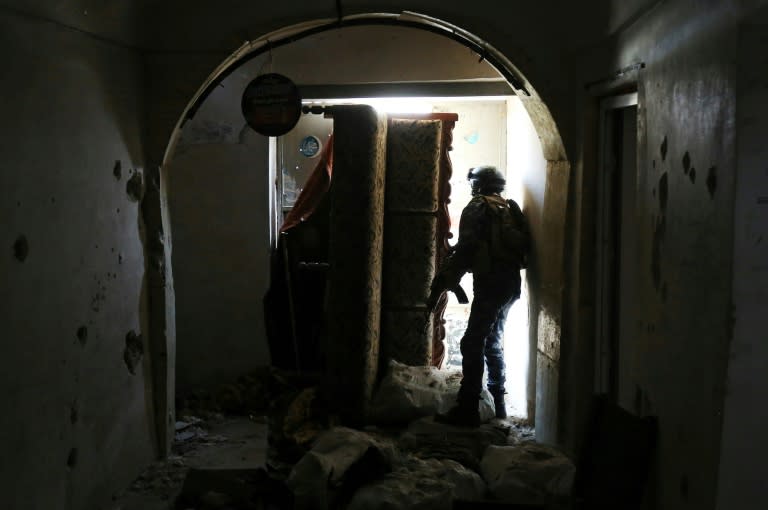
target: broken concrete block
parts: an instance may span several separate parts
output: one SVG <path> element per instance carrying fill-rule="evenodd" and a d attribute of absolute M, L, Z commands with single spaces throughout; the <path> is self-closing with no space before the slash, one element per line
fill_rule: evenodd
<path fill-rule="evenodd" d="M 551 502 L 569 497 L 572 490 L 575 473 L 575 467 L 571 460 L 554 448 L 536 443 L 525 443 L 517 446 L 489 446 L 486 450 L 481 462 L 481 473 L 488 486 L 491 495 L 497 500 L 529 504 Z"/>
<path fill-rule="evenodd" d="M 436 422 L 431 418 L 423 418 L 413 422 L 398 440 L 398 445 L 402 450 L 417 454 L 420 458 L 450 459 L 460 463 L 470 469 L 480 471 L 480 462 L 486 449 L 490 445 L 507 445 L 509 427 L 496 424 L 484 424 L 476 428 L 457 427 Z"/>
<path fill-rule="evenodd" d="M 411 458 L 398 468 L 377 481 L 366 485 L 357 490 L 348 505 L 346 510 L 374 510 L 397 509 L 439 510 L 451 507 L 453 499 L 480 500 L 486 491 L 485 484 L 478 474 L 451 460 L 425 459 Z"/>
<path fill-rule="evenodd" d="M 455 405 L 461 379 L 461 372 L 456 370 L 441 370 L 434 367 L 420 366 L 408 366 L 392 360 L 389 364 L 387 373 L 379 385 L 374 395 L 371 406 L 371 419 L 373 423 L 384 425 L 408 423 L 419 418 L 445 412 Z M 481 420 L 486 422 L 496 415 L 491 394 L 484 388 L 479 405 Z"/>
<path fill-rule="evenodd" d="M 339 507 L 339 500 L 349 496 L 358 486 L 377 478 L 389 471 L 396 456 L 396 451 L 393 445 L 377 439 L 363 432 L 343 427 L 336 427 L 320 435 L 312 449 L 303 456 L 293 468 L 287 480 L 287 485 L 294 493 L 295 509 L 315 509 L 319 510 Z"/>

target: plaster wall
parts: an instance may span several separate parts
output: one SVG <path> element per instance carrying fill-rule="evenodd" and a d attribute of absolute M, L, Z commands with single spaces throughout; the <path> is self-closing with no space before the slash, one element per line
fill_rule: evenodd
<path fill-rule="evenodd" d="M 176 146 L 163 171 L 167 177 L 168 201 L 173 248 L 172 259 L 176 308 L 176 384 L 181 391 L 231 380 L 269 362 L 263 311 L 263 298 L 269 285 L 271 212 L 269 193 L 274 193 L 275 179 L 269 164 L 269 139 L 255 133 L 247 126 L 240 110 L 241 93 L 253 76 L 242 68 L 232 73 L 206 100 L 193 118 L 185 123 Z"/>
<path fill-rule="evenodd" d="M 740 31 L 739 48 L 736 127 L 737 131 L 737 165 L 734 220 L 733 335 L 728 356 L 729 363 L 725 389 L 725 400 L 717 509 L 768 507 L 768 497 L 765 492 L 762 462 L 768 455 L 768 441 L 765 436 L 768 425 L 768 412 L 763 397 L 768 391 L 768 344 L 765 332 L 766 321 L 765 312 L 768 307 L 768 148 L 765 143 L 765 134 L 768 130 L 768 38 L 767 33 L 768 9 L 763 9 L 761 17 L 750 17 Z"/>
<path fill-rule="evenodd" d="M 146 300 L 144 296 L 144 253 L 139 201 L 144 163 L 140 124 L 142 113 L 142 68 L 139 54 L 65 28 L 3 11 L 0 15 L 0 55 L 4 68 L 0 78 L 4 124 L 0 141 L 0 212 L 3 255 L 0 259 L 0 321 L 3 325 L 0 380 L 3 391 L 3 410 L 0 425 L 3 459 L 0 463 L 0 490 L 5 508 L 44 509 L 100 508 L 118 490 L 124 488 L 153 457 L 153 430 L 149 360 L 146 354 Z"/>
<path fill-rule="evenodd" d="M 177 337 L 176 379 L 179 390 L 231 380 L 257 367 L 270 364 L 264 328 L 263 298 L 269 283 L 270 247 L 269 243 L 270 205 L 268 194 L 271 182 L 268 165 L 268 139 L 254 135 L 253 143 L 231 144 L 209 143 L 186 147 L 177 154 L 169 168 L 169 209 L 174 240 L 173 265 L 176 300 Z"/>
<path fill-rule="evenodd" d="M 736 53 L 735 11 L 723 2 L 678 1 L 661 4 L 609 42 L 601 59 L 595 50 L 583 61 L 585 83 L 637 62 L 645 62 L 645 68 L 638 73 L 636 86 L 639 91 L 637 185 L 632 198 L 637 207 L 630 228 L 636 232 L 637 283 L 630 329 L 635 342 L 627 349 L 620 386 L 633 388 L 632 413 L 659 416 L 659 438 L 648 508 L 713 508 L 716 497 L 725 375 L 731 331 L 732 252 L 722 247 L 731 246 L 733 234 L 733 189 L 736 170 L 735 79 L 733 57 Z M 588 342 L 578 338 L 579 349 L 570 359 L 563 387 L 582 394 L 589 386 L 590 374 L 583 374 L 575 363 L 584 357 Z M 561 426 L 578 432 L 581 411 L 568 406 Z M 571 432 L 570 444 L 578 441 L 578 433 Z M 590 242 L 582 238 L 582 249 Z M 592 227 L 582 224 L 584 232 Z"/>

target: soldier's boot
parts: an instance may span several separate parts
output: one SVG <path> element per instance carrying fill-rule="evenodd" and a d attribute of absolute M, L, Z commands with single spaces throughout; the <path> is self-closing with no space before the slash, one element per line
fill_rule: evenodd
<path fill-rule="evenodd" d="M 471 428 L 478 427 L 481 423 L 478 406 L 476 403 L 474 406 L 466 404 L 459 403 L 445 413 L 439 413 L 435 415 L 435 421 L 440 423 L 462 427 L 469 427 Z"/>
<path fill-rule="evenodd" d="M 494 395 L 495 417 L 501 419 L 505 419 L 508 417 L 506 409 L 506 405 L 504 397 L 504 393 Z"/>

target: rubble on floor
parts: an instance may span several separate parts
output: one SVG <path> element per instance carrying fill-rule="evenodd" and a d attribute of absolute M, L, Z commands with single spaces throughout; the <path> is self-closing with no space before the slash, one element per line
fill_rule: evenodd
<path fill-rule="evenodd" d="M 397 434 L 372 427 L 363 431 L 338 427 L 322 434 L 311 449 L 296 464 L 288 477 L 287 484 L 294 494 L 297 509 L 417 509 L 421 510 L 450 508 L 453 500 L 480 501 L 486 498 L 499 502 L 542 505 L 561 501 L 569 495 L 573 481 L 574 467 L 568 458 L 553 448 L 522 440 L 515 427 L 500 419 L 475 429 L 456 427 L 435 422 L 430 418 L 422 418 L 412 423 L 408 429 Z"/>
<path fill-rule="evenodd" d="M 451 459 L 462 464 L 472 470 L 478 471 L 484 450 L 491 444 L 500 445 L 506 445 L 509 432 L 509 427 L 499 422 L 495 424 L 484 424 L 477 428 L 464 428 L 447 425 L 436 422 L 431 418 L 423 418 L 412 423 L 402 434 L 399 438 L 398 443 L 403 450 L 412 452 L 423 458 Z"/>
<path fill-rule="evenodd" d="M 177 416 L 194 416 L 207 420 L 211 415 L 222 414 L 246 416 L 251 415 L 258 416 L 266 414 L 269 404 L 270 397 L 275 389 L 270 387 L 270 383 L 276 380 L 275 370 L 267 367 L 242 376 L 235 381 L 221 384 L 213 388 L 201 388 L 178 393 L 176 400 L 176 406 Z"/>
<path fill-rule="evenodd" d="M 477 473 L 452 460 L 424 459 L 409 457 L 403 464 L 380 479 L 363 486 L 356 491 L 346 510 L 382 510 L 410 508 L 415 509 L 440 509 L 451 508 L 452 502 L 456 499 L 478 500 L 483 497 L 486 489 L 484 481 Z"/>
<path fill-rule="evenodd" d="M 513 501 L 528 504 L 563 500 L 568 498 L 572 490 L 575 472 L 575 466 L 568 458 L 552 447 L 535 443 L 527 443 L 511 446 L 491 445 L 485 450 L 479 471 L 487 482 L 490 495 L 496 500 L 505 501 Z"/>
<path fill-rule="evenodd" d="M 147 467 L 127 489 L 114 495 L 110 510 L 165 510 L 176 508 L 176 502 L 191 472 L 203 469 L 214 469 L 220 472 L 243 470 L 264 469 L 267 447 L 267 426 L 264 417 L 227 416 L 211 412 L 207 420 L 194 416 L 180 417 L 176 424 L 176 439 L 171 454 L 167 459 L 154 463 Z M 190 508 L 202 509 L 207 507 L 201 504 Z M 204 499 L 216 499 L 216 495 L 207 495 Z"/>
<path fill-rule="evenodd" d="M 448 411 L 455 403 L 461 379 L 461 370 L 442 370 L 434 367 L 418 366 L 408 366 L 392 360 L 372 399 L 370 415 L 370 422 L 381 425 L 394 425 L 407 424 L 416 419 Z M 487 390 L 483 389 L 479 406 L 481 420 L 486 423 L 496 415 L 492 396 Z"/>
<path fill-rule="evenodd" d="M 534 443 L 532 429 L 519 419 L 487 419 L 479 428 L 464 428 L 435 422 L 432 415 L 452 406 L 459 379 L 450 372 L 393 364 L 374 398 L 375 420 L 362 430 L 340 426 L 337 418 L 330 414 L 317 379 L 310 376 L 295 377 L 275 372 L 260 386 L 270 392 L 266 401 L 267 417 L 255 420 L 244 415 L 234 420 L 210 409 L 197 415 L 181 415 L 176 425 L 175 455 L 164 464 L 143 474 L 129 492 L 158 491 L 162 497 L 157 506 L 122 505 L 113 508 L 123 510 L 161 510 L 252 509 L 402 509 L 426 510 L 477 505 L 507 504 L 530 508 L 561 501 L 570 494 L 574 471 L 572 462 L 556 449 Z M 238 422 L 256 428 L 261 432 L 238 436 L 221 430 Z M 246 405 L 239 409 L 242 414 L 254 409 Z M 488 394 L 488 413 L 493 415 L 491 400 Z M 255 448 L 253 440 L 257 435 L 262 443 Z M 219 462 L 223 451 L 230 460 Z"/>
<path fill-rule="evenodd" d="M 264 467 L 255 469 L 193 469 L 189 471 L 181 491 L 175 502 L 175 508 L 179 510 L 191 509 L 210 510 L 216 509 L 227 510 L 239 510 L 286 509 L 293 508 L 293 496 L 285 485 L 269 476 Z"/>
<path fill-rule="evenodd" d="M 392 466 L 398 462 L 396 458 L 399 453 L 391 440 L 378 439 L 367 433 L 344 427 L 336 427 L 320 435 L 311 450 L 306 453 L 291 470 L 287 484 L 294 494 L 296 510 L 308 509 L 340 508 L 359 487 L 375 480 L 392 470 Z"/>

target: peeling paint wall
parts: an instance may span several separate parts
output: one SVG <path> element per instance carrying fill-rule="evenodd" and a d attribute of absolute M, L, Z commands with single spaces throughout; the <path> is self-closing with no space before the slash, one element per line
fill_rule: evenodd
<path fill-rule="evenodd" d="M 145 342 L 144 254 L 140 204 L 143 171 L 141 68 L 139 54 L 46 22 L 4 13 L 0 14 L 0 56 L 4 64 L 0 82 L 4 123 L 0 146 L 0 212 L 3 255 L 0 259 L 0 322 L 2 328 L 0 384 L 3 393 L 0 431 L 3 447 L 0 478 L 4 508 L 43 508 L 78 509 L 102 507 L 153 458 L 153 434 L 149 364 Z"/>

